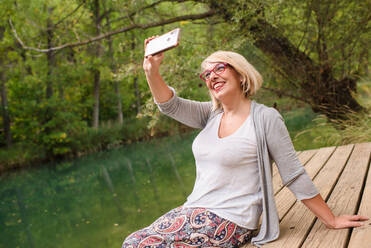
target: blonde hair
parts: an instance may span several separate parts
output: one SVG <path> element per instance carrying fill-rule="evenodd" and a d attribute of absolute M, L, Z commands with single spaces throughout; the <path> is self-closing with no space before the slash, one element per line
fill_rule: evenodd
<path fill-rule="evenodd" d="M 213 53 L 204 60 L 201 64 L 202 71 L 204 71 L 208 63 L 212 63 L 221 62 L 227 63 L 234 68 L 237 73 L 242 76 L 241 87 L 243 93 L 245 98 L 255 95 L 257 91 L 262 85 L 263 79 L 259 72 L 241 55 L 237 53 L 229 51 L 218 51 Z M 220 109 L 222 108 L 221 103 L 210 93 L 213 105 L 213 110 Z"/>

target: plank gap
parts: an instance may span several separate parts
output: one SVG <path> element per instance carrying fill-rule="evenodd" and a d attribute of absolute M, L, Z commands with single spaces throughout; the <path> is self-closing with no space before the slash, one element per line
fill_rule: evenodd
<path fill-rule="evenodd" d="M 345 166 L 345 168 L 340 177 L 335 187 L 332 191 L 329 199 L 327 202 L 335 215 L 347 214 L 351 214 L 355 211 L 357 200 L 359 197 L 363 182 L 362 180 L 368 167 L 369 155 L 369 147 L 367 143 L 365 144 L 356 144 Z M 324 224 L 317 220 L 310 233 L 306 238 L 306 240 L 302 246 L 310 248 L 315 247 L 325 247 L 329 248 L 331 247 L 336 248 L 345 247 L 347 238 L 350 231 L 350 229 L 344 229 L 334 230 L 326 228 Z M 347 154 L 343 154 L 343 159 L 348 158 L 349 153 Z M 334 168 L 343 169 L 336 166 L 336 163 L 333 163 Z M 328 191 L 331 189 L 328 186 Z M 364 156 L 366 152 L 367 156 Z M 325 185 L 326 181 L 324 181 Z"/>
<path fill-rule="evenodd" d="M 368 166 L 366 170 L 365 177 L 364 177 L 362 185 L 361 190 L 357 203 L 355 212 L 352 214 L 356 214 L 359 212 L 361 204 L 362 199 L 364 195 L 365 188 L 367 181 L 369 170 L 370 170 L 371 162 L 370 163 L 371 156 L 369 157 Z M 345 247 L 348 247 L 354 228 L 350 228 L 350 230 L 347 235 L 345 243 Z"/>
<path fill-rule="evenodd" d="M 341 169 L 337 176 L 328 193 L 324 200 L 327 202 L 336 186 L 347 164 L 354 150 L 354 147 L 356 146 L 353 145 L 345 160 L 344 164 Z M 321 221 L 317 218 L 319 217 L 315 217 L 313 221 L 311 223 L 304 236 L 304 238 L 298 247 L 300 247 L 301 248 L 304 244 L 309 235 L 318 219 L 318 221 Z M 323 170 L 330 159 L 330 157 L 324 164 L 321 168 L 316 175 L 317 176 Z M 336 148 L 330 156 L 331 157 L 339 147 L 338 145 Z M 313 180 L 314 182 L 314 177 Z"/>
<path fill-rule="evenodd" d="M 292 206 L 290 207 L 289 208 L 282 216 L 279 220 L 280 224 L 281 222 L 285 217 L 291 210 L 297 203 L 298 205 L 298 200 L 295 200 L 294 204 L 290 205 Z"/>
<path fill-rule="evenodd" d="M 299 243 L 298 248 L 301 248 L 309 235 L 309 234 L 314 226 L 318 218 L 316 216 L 313 221 L 311 223 L 307 230 L 307 231 L 304 236 L 304 240 L 303 238 L 302 241 Z"/>
<path fill-rule="evenodd" d="M 336 146 L 335 149 L 333 149 L 331 153 L 328 157 L 324 162 L 317 172 L 311 179 L 313 182 L 315 179 L 319 174 L 325 167 L 328 162 L 332 157 L 337 149 L 338 149 L 339 146 Z M 353 152 L 354 146 L 353 147 L 350 153 L 351 154 Z M 349 158 L 348 156 L 348 158 L 345 164 L 346 164 Z M 336 180 L 335 185 L 337 182 Z M 342 172 L 341 170 L 341 172 L 340 175 Z"/>
<path fill-rule="evenodd" d="M 339 181 L 341 176 L 343 173 L 345 169 L 354 150 L 355 146 L 354 144 L 351 149 L 350 153 L 349 153 L 344 165 L 337 176 L 337 177 L 328 194 L 325 199 L 324 199 L 326 203 L 327 203 L 331 195 Z"/>

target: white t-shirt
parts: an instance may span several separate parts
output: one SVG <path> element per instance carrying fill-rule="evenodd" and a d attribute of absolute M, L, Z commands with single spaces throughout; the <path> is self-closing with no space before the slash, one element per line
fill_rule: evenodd
<path fill-rule="evenodd" d="M 196 142 L 193 149 L 196 153 L 202 151 L 197 147 L 199 142 L 205 146 L 217 149 L 222 152 L 235 148 L 238 152 L 229 161 L 236 160 L 242 165 L 231 166 L 231 170 L 226 170 L 222 167 L 225 163 L 213 163 L 212 155 L 208 161 L 201 154 L 199 163 L 195 153 L 197 168 L 199 175 L 193 193 L 189 196 L 186 206 L 192 206 L 207 207 L 222 217 L 231 220 L 241 226 L 250 228 L 248 223 L 258 223 L 254 218 L 262 214 L 262 223 L 258 235 L 252 238 L 252 242 L 256 247 L 279 238 L 279 216 L 274 201 L 273 186 L 271 175 L 271 165 L 272 159 L 275 161 L 282 180 L 282 183 L 290 189 L 298 200 L 310 199 L 320 194 L 297 157 L 288 132 L 281 115 L 274 109 L 252 101 L 250 111 L 251 116 L 238 131 L 231 136 L 231 141 L 224 145 L 225 149 L 216 148 L 221 139 L 218 139 L 217 132 L 221 116 L 215 118 L 222 110 L 212 111 L 212 102 L 201 102 L 184 99 L 176 96 L 174 89 L 170 87 L 174 95 L 169 101 L 162 103 L 157 103 L 161 112 L 178 121 L 193 128 L 210 128 L 202 139 Z M 233 137 L 246 137 L 249 131 L 255 132 L 256 142 L 256 147 L 258 155 L 257 162 L 259 173 L 250 172 L 243 163 L 245 154 L 251 154 L 240 147 L 241 140 L 237 141 Z M 202 178 L 209 173 L 221 176 L 220 181 L 213 180 L 219 184 L 215 185 L 206 182 L 214 177 L 209 175 L 206 179 Z M 252 193 L 251 187 L 246 184 L 258 186 L 258 174 L 261 188 L 258 192 Z M 262 210 L 254 207 L 256 203 L 254 195 L 261 199 L 259 206 Z M 235 183 L 234 175 L 240 182 Z M 249 120 L 253 128 L 248 127 Z M 224 156 L 217 154 L 219 158 Z M 226 184 L 226 190 L 222 190 Z M 241 171 L 239 176 L 237 171 Z M 257 209 L 256 214 L 253 209 Z"/>
<path fill-rule="evenodd" d="M 219 139 L 218 132 L 222 114 L 220 113 L 208 121 L 204 129 L 198 134 L 193 143 L 192 148 L 196 164 L 196 179 L 193 191 L 189 196 L 183 207 L 202 207 L 207 209 L 221 217 L 231 221 L 242 227 L 250 229 L 257 229 L 259 220 L 262 210 L 262 196 L 260 187 L 258 163 L 257 162 L 257 145 L 254 126 L 250 115 L 239 128 L 232 135 Z"/>

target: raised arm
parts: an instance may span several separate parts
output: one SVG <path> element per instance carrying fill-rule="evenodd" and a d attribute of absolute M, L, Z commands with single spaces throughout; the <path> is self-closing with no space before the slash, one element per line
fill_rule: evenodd
<path fill-rule="evenodd" d="M 156 103 L 161 111 L 161 112 L 178 121 L 193 128 L 204 128 L 211 113 L 212 105 L 210 102 L 199 102 L 181 98 L 176 96 L 175 91 L 168 86 L 161 77 L 159 70 L 160 65 L 164 57 L 164 53 L 160 53 L 154 56 L 148 56 L 144 58 L 143 66 L 149 87 Z M 144 47 L 153 37 L 145 40 Z"/>

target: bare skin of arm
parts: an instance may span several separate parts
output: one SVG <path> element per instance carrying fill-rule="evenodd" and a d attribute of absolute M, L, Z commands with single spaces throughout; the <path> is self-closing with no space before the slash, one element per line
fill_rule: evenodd
<path fill-rule="evenodd" d="M 318 195 L 310 199 L 302 200 L 303 204 L 311 210 L 326 226 L 331 229 L 338 229 L 354 227 L 359 227 L 363 225 L 362 221 L 365 221 L 369 219 L 368 217 L 357 215 L 345 215 L 335 216 L 319 193 Z"/>
<path fill-rule="evenodd" d="M 167 102 L 171 98 L 173 94 L 166 84 L 161 76 L 159 71 L 160 65 L 164 57 L 164 53 L 160 53 L 153 56 L 151 55 L 145 57 L 143 63 L 143 68 L 145 72 L 146 78 L 152 94 L 156 102 L 160 103 Z M 146 39 L 144 43 L 144 48 L 146 47 L 147 43 L 151 40 L 155 38 L 155 35 L 153 37 Z"/>

